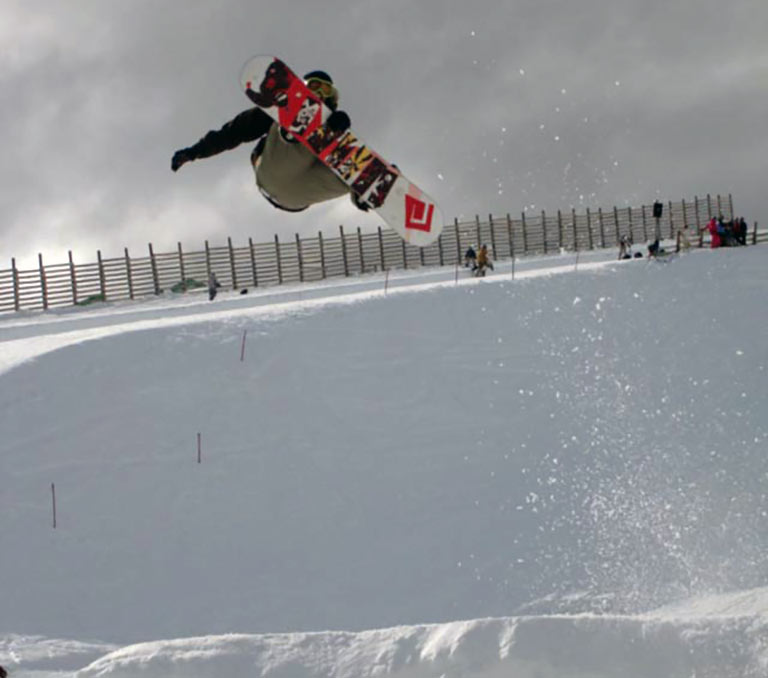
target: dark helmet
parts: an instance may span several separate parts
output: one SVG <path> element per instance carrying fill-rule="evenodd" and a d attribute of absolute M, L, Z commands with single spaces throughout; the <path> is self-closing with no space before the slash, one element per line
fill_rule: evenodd
<path fill-rule="evenodd" d="M 327 72 L 320 70 L 315 70 L 304 75 L 303 80 L 315 94 L 322 98 L 323 102 L 334 111 L 338 107 L 339 95 L 331 77 Z"/>

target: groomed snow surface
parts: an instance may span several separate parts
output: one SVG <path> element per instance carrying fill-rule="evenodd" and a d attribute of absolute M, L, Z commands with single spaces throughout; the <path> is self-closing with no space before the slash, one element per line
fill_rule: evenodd
<path fill-rule="evenodd" d="M 768 668 L 768 246 L 691 252 L 659 261 L 612 261 L 613 253 L 541 258 L 502 264 L 484 281 L 450 269 L 392 273 L 385 296 L 383 275 L 309 286 L 222 294 L 213 304 L 200 295 L 0 318 L 0 658 L 12 678 L 97 677 L 194 678 L 588 678 L 765 678 Z M 56 529 L 53 525 L 51 484 L 56 493 Z"/>

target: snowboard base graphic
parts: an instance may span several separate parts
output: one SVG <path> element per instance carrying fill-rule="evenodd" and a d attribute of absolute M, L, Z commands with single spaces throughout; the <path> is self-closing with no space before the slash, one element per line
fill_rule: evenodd
<path fill-rule="evenodd" d="M 332 112 L 283 61 L 273 56 L 255 56 L 246 63 L 241 74 L 241 84 L 247 97 L 261 108 L 283 128 L 307 148 L 354 192 L 359 201 L 366 203 L 373 210 L 408 243 L 419 246 L 429 245 L 437 239 L 443 228 L 443 217 L 434 200 L 403 175 L 400 169 L 375 152 L 350 130 L 339 132 L 330 129 L 325 123 Z"/>

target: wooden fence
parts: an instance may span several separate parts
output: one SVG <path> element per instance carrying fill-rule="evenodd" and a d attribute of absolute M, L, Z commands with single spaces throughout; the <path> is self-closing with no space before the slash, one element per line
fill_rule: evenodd
<path fill-rule="evenodd" d="M 54 308 L 92 302 L 134 299 L 166 292 L 181 292 L 206 283 L 212 270 L 223 287 L 232 289 L 314 281 L 388 269 L 401 269 L 454 264 L 462 260 L 467 246 L 487 243 L 494 259 L 571 250 L 584 250 L 617 246 L 620 236 L 631 236 L 636 243 L 653 239 L 656 225 L 650 205 L 581 212 L 572 211 L 546 214 L 479 218 L 447 225 L 438 241 L 423 249 L 405 243 L 392 230 L 379 228 L 376 232 L 346 231 L 340 226 L 338 237 L 328 238 L 319 233 L 317 237 L 280 241 L 276 234 L 273 242 L 255 243 L 250 238 L 247 246 L 234 248 L 230 237 L 226 246 L 211 247 L 206 240 L 204 251 L 184 252 L 179 242 L 176 252 L 155 253 L 151 242 L 146 256 L 134 257 L 126 249 L 120 258 L 103 258 L 99 250 L 96 263 L 76 264 L 70 251 L 68 263 L 47 265 L 39 254 L 37 269 L 19 270 L 13 258 L 11 268 L 0 271 L 0 312 Z M 659 224 L 663 238 L 674 238 L 678 230 L 687 229 L 697 235 L 712 216 L 734 217 L 732 196 L 709 196 L 665 204 Z M 751 239 L 757 243 L 757 224 Z"/>

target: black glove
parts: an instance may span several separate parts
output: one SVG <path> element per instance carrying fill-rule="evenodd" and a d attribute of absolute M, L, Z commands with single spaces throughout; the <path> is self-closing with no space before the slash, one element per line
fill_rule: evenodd
<path fill-rule="evenodd" d="M 351 199 L 353 203 L 356 207 L 362 211 L 366 212 L 370 209 L 370 205 L 359 198 L 355 193 L 351 193 Z"/>
<path fill-rule="evenodd" d="M 180 167 L 186 163 L 195 159 L 190 149 L 182 149 L 175 152 L 172 158 L 171 167 L 172 171 L 176 172 Z"/>
<path fill-rule="evenodd" d="M 340 110 L 336 110 L 331 113 L 326 122 L 329 129 L 335 132 L 343 132 L 350 128 L 351 124 L 350 118 L 346 112 Z"/>

